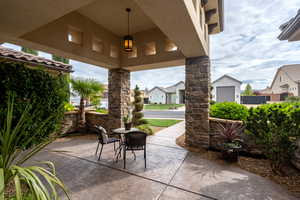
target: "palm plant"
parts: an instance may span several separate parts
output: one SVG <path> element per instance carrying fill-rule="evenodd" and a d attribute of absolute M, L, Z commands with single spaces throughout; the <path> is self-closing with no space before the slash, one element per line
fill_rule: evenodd
<path fill-rule="evenodd" d="M 5 192 L 14 185 L 15 197 L 18 200 L 22 200 L 25 196 L 29 195 L 32 200 L 44 200 L 57 199 L 59 198 L 57 193 L 56 186 L 59 186 L 66 194 L 69 199 L 68 195 L 66 192 L 64 184 L 60 181 L 56 175 L 53 163 L 48 161 L 41 163 L 47 165 L 49 169 L 39 166 L 23 166 L 24 163 L 52 141 L 49 140 L 36 146 L 28 150 L 24 151 L 20 148 L 19 144 L 29 144 L 34 139 L 38 132 L 44 128 L 54 117 L 50 117 L 41 123 L 34 120 L 38 110 L 33 110 L 31 105 L 29 102 L 27 105 L 19 120 L 16 123 L 13 119 L 14 99 L 10 94 L 8 102 L 7 114 L 4 120 L 0 122 L 0 199 L 5 199 L 7 195 Z M 31 127 L 35 127 L 35 132 L 33 133 L 29 131 Z M 46 181 L 47 184 L 43 184 L 42 179 Z"/>
<path fill-rule="evenodd" d="M 103 92 L 104 88 L 103 84 L 93 79 L 82 79 L 78 78 L 76 79 L 71 79 L 72 89 L 75 93 L 76 94 L 80 96 L 80 100 L 79 113 L 80 117 L 79 118 L 79 125 L 80 127 L 84 127 L 85 125 L 85 116 L 84 101 L 88 100 L 89 99 L 94 98 L 98 96 Z"/>

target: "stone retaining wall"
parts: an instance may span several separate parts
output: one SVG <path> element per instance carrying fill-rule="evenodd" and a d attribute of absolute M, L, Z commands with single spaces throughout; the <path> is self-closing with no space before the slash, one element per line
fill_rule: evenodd
<path fill-rule="evenodd" d="M 70 112 L 65 112 L 64 118 L 62 124 L 62 126 L 60 130 L 60 134 L 70 133 L 75 131 L 78 126 L 78 124 L 79 116 L 78 111 L 72 111 Z M 108 114 L 103 114 L 96 112 L 92 112 L 90 111 L 85 113 L 87 127 L 91 127 L 95 125 L 100 125 L 104 127 L 105 129 L 109 130 L 109 118 Z"/>
<path fill-rule="evenodd" d="M 107 114 L 103 114 L 96 112 L 87 112 L 86 115 L 86 122 L 88 127 L 93 127 L 95 125 L 99 125 L 103 127 L 107 130 L 111 129 L 110 128 L 109 121 L 109 115 Z"/>

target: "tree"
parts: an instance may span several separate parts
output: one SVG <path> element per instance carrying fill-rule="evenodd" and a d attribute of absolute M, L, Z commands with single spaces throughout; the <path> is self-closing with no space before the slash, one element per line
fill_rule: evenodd
<path fill-rule="evenodd" d="M 244 96 L 254 96 L 254 95 L 251 85 L 248 83 L 246 86 L 245 91 L 241 94 Z"/>
<path fill-rule="evenodd" d="M 24 47 L 22 47 L 21 50 L 22 51 L 26 53 L 33 54 L 31 55 L 36 55 L 37 56 L 38 55 L 38 51 L 34 50 L 30 48 Z"/>
<path fill-rule="evenodd" d="M 84 105 L 85 107 L 84 101 L 95 97 L 100 95 L 103 92 L 104 88 L 103 84 L 93 79 L 84 79 L 78 78 L 76 79 L 71 79 L 72 88 L 73 92 L 80 96 L 80 100 L 79 113 L 80 117 L 79 118 L 79 127 L 82 128 L 85 126 L 85 112 Z"/>
<path fill-rule="evenodd" d="M 55 55 L 52 55 L 52 60 L 53 60 L 67 64 L 69 64 L 69 59 L 59 56 Z"/>
<path fill-rule="evenodd" d="M 134 97 L 133 108 L 134 106 L 132 113 L 132 120 L 133 126 L 137 126 L 147 123 L 143 119 L 144 116 L 142 112 L 144 104 L 143 105 L 143 100 L 141 96 L 141 92 L 138 87 L 137 84 L 134 90 Z"/>

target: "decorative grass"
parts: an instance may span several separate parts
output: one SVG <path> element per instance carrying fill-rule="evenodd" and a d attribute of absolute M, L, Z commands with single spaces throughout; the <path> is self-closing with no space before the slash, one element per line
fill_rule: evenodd
<path fill-rule="evenodd" d="M 181 122 L 182 120 L 166 119 L 147 119 L 147 123 L 148 122 L 150 126 L 159 127 L 168 127 L 176 124 L 177 123 Z"/>
<path fill-rule="evenodd" d="M 146 104 L 148 105 L 144 105 L 144 110 L 165 110 L 174 109 L 184 106 L 184 104 Z"/>

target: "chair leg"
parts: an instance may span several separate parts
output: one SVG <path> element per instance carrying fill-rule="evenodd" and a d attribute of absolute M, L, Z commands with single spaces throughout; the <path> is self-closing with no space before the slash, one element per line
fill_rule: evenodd
<path fill-rule="evenodd" d="M 144 159 L 145 169 L 146 167 L 146 146 L 144 149 Z"/>
<path fill-rule="evenodd" d="M 101 144 L 101 148 L 98 160 L 98 162 L 101 158 L 101 156 L 103 148 L 103 146 L 105 145 Z"/>
<path fill-rule="evenodd" d="M 134 151 L 132 149 L 132 152 L 134 156 L 134 160 L 136 160 L 136 155 Z"/>
<path fill-rule="evenodd" d="M 126 147 L 124 147 L 123 157 L 124 163 L 124 169 L 126 169 Z"/>
<path fill-rule="evenodd" d="M 97 146 L 96 150 L 95 155 L 97 155 L 98 150 L 100 143 L 100 142 L 99 140 Z"/>

